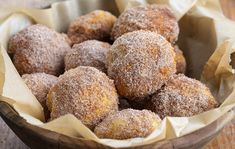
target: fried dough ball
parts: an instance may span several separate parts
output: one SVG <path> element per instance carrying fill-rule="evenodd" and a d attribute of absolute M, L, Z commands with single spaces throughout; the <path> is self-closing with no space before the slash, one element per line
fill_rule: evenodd
<path fill-rule="evenodd" d="M 46 119 L 48 119 L 50 114 L 50 112 L 49 112 L 46 104 L 47 96 L 48 93 L 50 88 L 57 82 L 58 78 L 52 75 L 47 74 L 43 73 L 36 73 L 32 74 L 26 74 L 22 75 L 22 79 L 23 79 L 25 83 L 32 92 L 34 96 L 35 96 L 42 106 L 44 110 L 44 112 Z"/>
<path fill-rule="evenodd" d="M 116 40 L 112 46 L 110 51 L 107 56 L 108 75 L 115 81 L 115 84 L 119 94 L 129 99 L 136 99 L 133 97 L 144 97 L 153 93 L 160 89 L 163 84 L 168 80 L 170 76 L 176 72 L 175 53 L 170 43 L 163 37 L 155 32 L 147 31 L 139 30 L 141 31 L 136 31 L 125 34 Z"/>
<path fill-rule="evenodd" d="M 162 89 L 152 97 L 151 102 L 148 107 L 150 109 L 154 112 L 156 112 L 162 118 L 166 117 L 167 116 L 177 116 L 175 117 L 192 116 L 198 114 L 216 107 L 217 103 L 217 102 L 212 95 L 209 89 L 203 84 L 201 82 L 194 79 L 189 78 L 182 74 L 178 74 L 171 77 L 170 79 Z"/>
<path fill-rule="evenodd" d="M 72 50 L 66 54 L 65 59 L 65 69 L 68 70 L 72 68 L 76 68 L 78 66 L 89 66 L 94 67 L 104 72 L 106 72 L 106 57 L 107 53 L 110 49 L 110 46 L 112 46 L 108 43 L 95 40 L 88 40 L 79 44 L 75 44 L 72 48 Z"/>
<path fill-rule="evenodd" d="M 65 40 L 65 39 L 62 35 L 47 27 L 38 23 L 37 25 L 33 25 L 28 27 L 16 34 L 10 39 L 9 44 L 9 52 L 14 53 L 13 62 L 16 68 L 20 74 L 29 74 L 39 72 L 43 72 L 49 74 L 55 75 L 59 75 L 63 70 L 64 66 L 64 62 L 63 60 L 66 53 L 68 51 L 71 49 L 69 45 Z"/>
<path fill-rule="evenodd" d="M 106 11 L 100 10 L 96 10 L 84 15 L 79 17 L 71 23 L 68 29 L 68 36 L 71 40 L 73 44 L 80 43 L 86 40 L 96 39 L 99 40 L 104 40 L 109 38 L 110 37 L 110 33 L 112 29 L 113 25 L 116 20 L 116 17 L 110 13 Z"/>
<path fill-rule="evenodd" d="M 118 110 L 118 97 L 113 81 L 108 78 L 104 73 L 95 68 L 91 67 L 80 66 L 74 69 L 71 69 L 60 76 L 58 81 L 49 91 L 47 104 L 51 112 L 51 118 L 53 119 L 69 113 L 77 117 L 83 124 L 92 129 L 104 118 L 111 113 Z"/>
<path fill-rule="evenodd" d="M 185 73 L 186 69 L 186 61 L 182 51 L 181 51 L 177 45 L 175 45 L 174 48 L 175 54 L 176 52 L 176 67 L 177 73 Z"/>
<path fill-rule="evenodd" d="M 114 41 L 116 39 L 125 33 L 134 31 L 139 30 L 148 30 L 152 31 L 157 32 L 167 39 L 169 42 L 173 43 L 178 40 L 179 28 L 176 18 L 169 8 L 167 6 L 163 5 L 159 5 L 153 4 L 154 5 L 140 6 L 136 7 L 125 10 L 118 18 L 112 29 L 111 37 L 112 37 Z"/>
<path fill-rule="evenodd" d="M 132 138 L 142 137 L 146 137 L 152 133 L 159 125 L 161 121 L 161 119 L 154 113 L 150 111 L 146 110 L 141 110 L 125 109 L 123 110 L 110 115 L 106 118 L 95 128 L 94 132 L 97 136 L 101 138 L 120 139 L 120 140 Z"/>

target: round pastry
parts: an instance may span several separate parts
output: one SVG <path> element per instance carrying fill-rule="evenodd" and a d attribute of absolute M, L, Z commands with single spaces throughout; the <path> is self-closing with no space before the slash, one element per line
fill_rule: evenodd
<path fill-rule="evenodd" d="M 92 67 L 80 66 L 74 69 L 71 69 L 60 76 L 58 81 L 49 91 L 47 104 L 51 112 L 51 118 L 54 119 L 66 114 L 72 114 L 78 118 L 83 124 L 92 129 L 104 118 L 111 113 L 118 110 L 118 97 L 113 81 L 108 78 L 104 73 Z"/>
<path fill-rule="evenodd" d="M 142 110 L 124 109 L 124 110 L 116 112 L 116 113 L 110 115 L 104 119 L 101 123 L 97 125 L 94 131 L 95 134 L 100 138 L 121 139 L 119 140 L 125 139 L 141 137 L 145 137 L 151 134 L 159 125 L 161 121 L 161 119 L 154 113 L 150 111 L 146 110 Z"/>
<path fill-rule="evenodd" d="M 172 116 L 181 117 L 185 116 L 187 117 L 195 115 L 211 109 L 215 107 L 217 104 L 216 100 L 215 100 L 210 91 L 206 86 L 199 81 L 187 77 L 182 74 L 180 74 L 172 76 L 162 89 L 152 97 L 151 101 L 148 107 L 150 109 L 156 113 L 162 118 L 166 117 L 167 116 Z"/>
<path fill-rule="evenodd" d="M 49 28 L 43 25 L 38 24 L 34 25 L 28 27 L 16 34 L 10 39 L 9 44 L 9 52 L 14 53 L 13 62 L 16 68 L 20 74 L 29 74 L 39 72 L 43 72 L 49 74 L 55 75 L 59 75 L 63 71 L 64 67 L 64 62 L 63 60 L 66 53 L 68 51 L 71 49 L 69 45 L 66 41 L 64 37 L 60 34 Z"/>
<path fill-rule="evenodd" d="M 79 17 L 71 23 L 68 29 L 68 36 L 71 40 L 73 44 L 80 43 L 86 40 L 96 39 L 99 40 L 104 40 L 109 38 L 110 37 L 110 33 L 112 29 L 113 25 L 117 18 L 110 13 L 106 11 L 100 10 L 96 10 L 84 15 Z"/>
<path fill-rule="evenodd" d="M 44 112 L 46 119 L 48 119 L 50 114 L 49 112 L 46 104 L 47 96 L 48 93 L 50 88 L 56 83 L 58 78 L 52 75 L 47 74 L 43 73 L 35 73 L 33 74 L 26 74 L 22 75 L 22 79 L 23 79 L 25 83 L 32 92 L 37 99 L 40 103 L 42 106 L 44 110 Z"/>
<path fill-rule="evenodd" d="M 72 48 L 72 50 L 66 54 L 65 59 L 65 69 L 68 70 L 72 68 L 76 68 L 78 66 L 89 66 L 94 67 L 104 72 L 106 72 L 106 57 L 107 53 L 110 49 L 110 46 L 112 46 L 108 43 L 95 40 L 88 40 L 79 44 L 75 44 Z"/>
<path fill-rule="evenodd" d="M 155 32 L 139 30 L 125 34 L 116 40 L 112 46 L 110 52 L 108 52 L 107 59 L 108 74 L 115 82 L 116 87 L 120 95 L 130 99 L 136 99 L 133 97 L 145 97 L 157 91 L 168 80 L 170 76 L 176 72 L 175 53 L 170 43 L 163 37 Z"/>
<path fill-rule="evenodd" d="M 112 31 L 111 36 L 113 40 L 128 32 L 131 32 L 137 30 L 148 30 L 157 32 L 166 38 L 169 42 L 174 43 L 178 38 L 179 31 L 179 27 L 175 16 L 174 15 L 168 7 L 164 5 L 160 5 L 152 4 L 154 5 L 140 6 L 136 7 L 125 10 L 118 18 L 113 27 Z"/>
<path fill-rule="evenodd" d="M 181 51 L 177 45 L 175 45 L 174 48 L 175 54 L 176 52 L 176 67 L 177 73 L 185 73 L 186 69 L 186 61 L 182 51 Z"/>

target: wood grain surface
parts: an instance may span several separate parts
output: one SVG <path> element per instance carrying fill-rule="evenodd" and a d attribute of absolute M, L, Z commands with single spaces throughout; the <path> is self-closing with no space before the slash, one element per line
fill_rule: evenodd
<path fill-rule="evenodd" d="M 204 149 L 235 149 L 235 117 L 234 119 L 228 126 L 224 128 L 222 132 L 205 147 Z M 1 118 L 0 119 L 0 149 L 28 149 L 28 148 L 9 128 Z M 225 15 L 229 18 L 235 20 L 235 0 L 220 0 Z M 40 8 L 40 7 L 48 5 L 48 1 L 46 4 L 44 0 L 40 1 L 38 0 L 26 0 L 24 4 L 28 6 Z M 0 7 L 7 4 L 12 4 L 17 0 L 10 0 L 6 1 L 4 0 L 0 0 Z"/>

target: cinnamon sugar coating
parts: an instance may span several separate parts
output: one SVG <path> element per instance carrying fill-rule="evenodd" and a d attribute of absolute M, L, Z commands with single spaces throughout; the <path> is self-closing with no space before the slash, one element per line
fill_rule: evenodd
<path fill-rule="evenodd" d="M 146 110 L 141 110 L 125 109 L 117 112 L 111 115 L 110 115 L 106 118 L 95 128 L 94 132 L 98 137 L 102 138 L 117 139 L 121 139 L 119 140 L 125 139 L 141 137 L 146 137 L 154 131 L 154 129 L 158 127 L 161 121 L 161 119 L 154 113 L 150 111 Z"/>
<path fill-rule="evenodd" d="M 174 15 L 168 7 L 164 5 L 160 5 L 152 4 L 154 5 L 140 6 L 136 7 L 125 10 L 118 18 L 116 22 L 113 27 L 111 35 L 112 39 L 114 40 L 126 33 L 131 32 L 137 30 L 147 30 L 154 31 L 160 34 L 168 40 L 169 42 L 174 43 L 178 38 L 179 31 L 179 27 L 176 19 Z"/>
<path fill-rule="evenodd" d="M 134 97 L 145 97 L 157 91 L 168 80 L 170 76 L 176 72 L 175 53 L 170 43 L 163 37 L 155 32 L 147 31 L 139 30 L 141 31 L 136 31 L 125 34 L 117 39 L 111 47 L 111 49 L 108 53 L 107 60 L 108 74 L 115 82 L 116 87 L 120 95 L 130 99 L 134 99 Z"/>
<path fill-rule="evenodd" d="M 186 69 L 186 61 L 182 51 L 181 51 L 177 45 L 175 45 L 174 48 L 175 54 L 176 52 L 176 67 L 177 73 L 185 73 Z"/>
<path fill-rule="evenodd" d="M 171 77 L 170 79 L 160 91 L 154 95 L 153 96 L 150 103 L 147 107 L 156 113 L 162 118 L 166 117 L 167 116 L 174 116 L 178 117 L 185 116 L 187 117 L 195 115 L 211 109 L 217 106 L 217 102 L 212 95 L 209 89 L 203 84 L 199 81 L 187 77 L 182 74 L 178 74 Z"/>
<path fill-rule="evenodd" d="M 71 40 L 73 44 L 80 43 L 86 40 L 90 40 L 94 39 L 99 40 L 104 40 L 109 38 L 110 37 L 110 33 L 114 23 L 116 21 L 116 17 L 110 13 L 106 11 L 100 10 L 96 10 L 84 15 L 79 17 L 71 23 L 68 29 L 68 36 Z"/>
<path fill-rule="evenodd" d="M 69 45 L 66 41 L 64 37 L 60 34 L 49 28 L 45 26 L 40 24 L 36 24 L 28 27 L 16 34 L 10 39 L 8 52 L 14 53 L 13 62 L 16 68 L 20 74 L 28 74 L 32 73 L 41 72 L 54 75 L 58 75 L 62 72 L 64 68 L 64 64 L 63 60 L 66 53 L 68 51 L 71 49 Z"/>
<path fill-rule="evenodd" d="M 25 83 L 32 92 L 37 99 L 40 103 L 42 106 L 44 110 L 44 112 L 46 119 L 48 119 L 50 114 L 49 112 L 46 104 L 47 96 L 48 93 L 50 88 L 57 82 L 58 78 L 52 75 L 47 74 L 43 73 L 35 73 L 33 74 L 26 74 L 22 75 L 22 79 L 23 79 Z"/>
<path fill-rule="evenodd" d="M 60 76 L 58 81 L 49 91 L 47 104 L 51 111 L 51 118 L 54 119 L 66 114 L 70 113 L 77 117 L 83 124 L 92 129 L 104 118 L 111 113 L 118 110 L 118 97 L 113 81 L 108 78 L 104 73 L 92 67 L 80 66 L 74 69 L 71 69 Z"/>
<path fill-rule="evenodd" d="M 65 59 L 65 69 L 68 70 L 72 68 L 76 68 L 78 66 L 89 66 L 94 67 L 104 72 L 106 72 L 106 59 L 107 53 L 110 49 L 111 45 L 108 43 L 95 40 L 88 40 L 79 44 L 75 44 L 72 48 L 72 50 L 66 54 Z"/>

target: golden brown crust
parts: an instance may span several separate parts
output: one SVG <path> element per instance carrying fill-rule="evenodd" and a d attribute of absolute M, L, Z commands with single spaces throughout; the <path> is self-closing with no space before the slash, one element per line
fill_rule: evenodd
<path fill-rule="evenodd" d="M 150 111 L 146 110 L 141 110 L 125 109 L 123 110 L 115 113 L 111 115 L 110 115 L 106 118 L 96 127 L 94 131 L 97 136 L 101 138 L 120 139 L 120 140 L 125 139 L 141 137 L 145 137 L 152 133 L 154 129 L 158 127 L 161 121 L 161 119 L 154 113 Z"/>
<path fill-rule="evenodd" d="M 176 52 L 176 67 L 177 73 L 185 73 L 186 69 L 186 61 L 182 51 L 181 51 L 177 45 L 175 45 L 174 48 L 175 54 Z"/>
<path fill-rule="evenodd" d="M 49 28 L 43 25 L 37 24 L 38 25 L 33 25 L 26 28 L 12 37 L 9 42 L 9 51 L 14 53 L 13 62 L 16 68 L 20 74 L 27 74 L 39 72 L 43 72 L 54 75 L 58 75 L 62 72 L 64 68 L 64 64 L 63 60 L 66 53 L 68 51 L 71 49 L 67 42 L 65 41 L 64 37 L 60 34 Z"/>
<path fill-rule="evenodd" d="M 70 69 L 75 68 L 78 66 L 89 66 L 94 67 L 106 73 L 107 69 L 106 68 L 106 59 L 107 53 L 110 49 L 111 45 L 108 43 L 95 40 L 88 40 L 78 44 L 76 44 L 73 46 L 71 51 L 67 53 L 64 60 L 65 60 L 65 70 L 69 70 Z"/>
<path fill-rule="evenodd" d="M 132 97 L 145 97 L 157 91 L 168 80 L 171 75 L 175 73 L 176 69 L 175 58 L 175 53 L 170 43 L 163 37 L 155 32 L 145 31 L 139 30 L 141 31 L 136 31 L 125 34 L 116 40 L 112 46 L 111 45 L 111 50 L 108 54 L 107 58 L 108 74 L 114 81 L 119 94 L 130 99 L 135 99 Z"/>
<path fill-rule="evenodd" d="M 22 75 L 22 79 L 23 79 L 25 83 L 32 92 L 37 99 L 40 103 L 42 106 L 44 110 L 44 112 L 46 119 L 48 119 L 50 114 L 49 112 L 46 104 L 47 96 L 48 93 L 50 88 L 57 82 L 58 78 L 52 75 L 47 74 L 43 73 L 35 73 L 33 74 L 26 74 Z"/>
<path fill-rule="evenodd" d="M 167 116 L 187 116 L 187 117 L 195 115 L 211 109 L 215 107 L 217 104 L 216 100 L 215 100 L 210 91 L 206 86 L 199 81 L 192 79 L 187 77 L 182 74 L 178 74 L 171 77 L 170 79 L 162 89 L 152 97 L 151 101 L 147 107 L 159 115 L 162 119 L 163 118 Z"/>
<path fill-rule="evenodd" d="M 50 90 L 48 96 L 48 106 L 51 107 L 51 118 L 53 119 L 69 113 L 72 114 L 82 121 L 83 124 L 92 129 L 104 118 L 109 114 L 113 112 L 118 110 L 118 97 L 113 81 L 108 78 L 105 74 L 98 70 L 92 67 L 80 66 L 74 69 L 71 69 L 60 76 L 58 81 Z"/>
<path fill-rule="evenodd" d="M 79 17 L 71 23 L 68 29 L 68 36 L 71 40 L 73 44 L 80 43 L 86 40 L 90 40 L 94 39 L 99 40 L 104 40 L 109 38 L 110 37 L 110 33 L 114 23 L 116 21 L 116 17 L 114 16 L 110 13 L 106 11 L 100 10 L 96 10 L 94 11 L 89 13 L 85 15 Z"/>
<path fill-rule="evenodd" d="M 173 43 L 178 40 L 179 29 L 177 21 L 174 15 L 168 7 L 164 5 L 160 5 L 152 4 L 154 5 L 140 6 L 128 9 L 121 14 L 118 18 L 116 22 L 113 27 L 111 35 L 112 39 L 114 40 L 116 39 L 125 33 L 137 30 L 148 30 L 157 32 L 166 38 L 169 42 Z"/>

